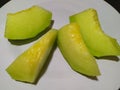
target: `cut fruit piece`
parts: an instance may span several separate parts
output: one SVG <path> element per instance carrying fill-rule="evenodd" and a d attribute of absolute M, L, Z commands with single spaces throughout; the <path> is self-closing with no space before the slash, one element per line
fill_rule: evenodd
<path fill-rule="evenodd" d="M 48 32 L 42 37 L 32 46 L 27 50 L 24 52 L 19 56 L 15 59 L 15 60 L 6 70 L 10 75 L 13 79 L 20 81 L 22 81 L 30 83 L 34 83 L 36 80 L 38 76 L 41 71 L 43 66 L 46 61 L 49 54 L 56 39 L 57 35 L 57 30 L 53 29 Z"/>
<path fill-rule="evenodd" d="M 71 23 L 74 22 L 78 23 L 80 27 L 80 31 L 86 44 L 89 49 L 89 50 L 92 54 L 93 55 L 99 57 L 103 56 L 116 55 L 120 55 L 120 47 L 116 39 L 113 38 L 107 35 L 103 32 L 101 27 L 100 24 L 98 17 L 97 12 L 96 10 L 91 8 L 91 9 L 86 10 L 82 12 L 75 14 L 71 16 L 70 17 L 70 21 Z"/>
<path fill-rule="evenodd" d="M 88 76 L 96 76 L 100 75 L 100 73 L 98 67 L 98 66 L 95 59 L 89 52 L 84 42 L 80 33 L 80 32 L 79 28 L 80 29 L 78 24 L 74 23 L 72 23 L 67 25 L 66 25 L 59 30 L 58 33 L 58 45 L 64 57 L 71 67 L 72 69 L 80 73 L 84 74 Z"/>
<path fill-rule="evenodd" d="M 51 12 L 41 7 L 37 6 L 32 6 L 31 8 L 17 12 L 18 13 L 13 13 L 13 14 L 11 13 L 7 14 L 7 17 L 5 31 L 5 37 L 8 39 L 18 40 L 21 39 L 27 39 L 32 38 L 34 37 L 42 31 L 44 30 L 51 24 L 52 14 Z"/>

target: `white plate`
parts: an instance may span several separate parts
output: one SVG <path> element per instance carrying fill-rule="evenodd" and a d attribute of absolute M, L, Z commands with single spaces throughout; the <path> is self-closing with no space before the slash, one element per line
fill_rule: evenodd
<path fill-rule="evenodd" d="M 51 59 L 49 64 L 45 72 L 41 77 L 36 85 L 29 84 L 15 81 L 9 76 L 5 70 L 12 61 L 21 53 L 33 43 L 19 46 L 13 45 L 6 39 L 4 37 L 4 33 L 6 17 L 6 14 L 10 12 L 14 12 L 31 7 L 33 5 L 38 5 L 43 7 L 53 12 L 53 20 L 55 20 L 53 27 L 58 29 L 62 26 L 68 23 L 69 23 L 69 21 L 68 17 L 73 14 L 79 12 L 88 8 L 95 8 L 98 12 L 99 17 L 102 27 L 104 31 L 105 32 L 115 38 L 120 42 L 120 16 L 117 11 L 116 11 L 108 4 L 101 0 L 12 0 L 0 9 L 0 90 L 118 90 L 119 87 L 120 89 L 120 63 L 119 61 L 105 60 L 97 60 L 100 70 L 102 75 L 98 77 L 98 80 L 93 80 L 75 72 L 70 67 L 62 56 L 58 48 L 55 51 L 52 59 Z"/>

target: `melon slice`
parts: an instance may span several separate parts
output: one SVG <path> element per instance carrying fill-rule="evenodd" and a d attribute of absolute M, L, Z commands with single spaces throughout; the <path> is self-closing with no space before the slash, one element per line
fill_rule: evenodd
<path fill-rule="evenodd" d="M 52 14 L 51 12 L 41 7 L 37 6 L 33 6 L 29 8 L 15 13 L 8 13 L 7 16 L 6 24 L 5 29 L 5 34 L 4 36 L 8 39 L 16 40 L 25 39 L 33 38 L 34 37 L 38 34 L 44 30 L 51 24 Z"/>
<path fill-rule="evenodd" d="M 58 32 L 58 44 L 59 48 L 62 53 L 62 54 L 67 62 L 68 62 L 72 69 L 78 72 L 88 76 L 96 76 L 100 75 L 99 69 L 95 59 L 89 52 L 84 42 L 79 29 L 80 29 L 79 25 L 75 23 L 71 23 L 71 24 L 66 25 L 61 28 Z"/>
<path fill-rule="evenodd" d="M 42 37 L 33 45 L 24 52 L 14 60 L 14 62 L 10 64 L 6 70 L 12 78 L 16 80 L 30 83 L 34 83 L 39 75 L 39 74 L 41 71 L 44 64 L 45 63 L 50 52 L 56 39 L 57 34 L 57 30 L 53 29 L 48 32 Z"/>
<path fill-rule="evenodd" d="M 116 39 L 111 37 L 104 33 L 100 25 L 100 20 L 99 22 L 97 11 L 95 9 L 91 8 L 89 9 L 88 9 L 82 12 L 77 13 L 71 16 L 70 17 L 70 21 L 71 23 L 74 22 L 78 23 L 80 27 L 80 31 L 86 44 L 89 49 L 89 50 L 92 54 L 93 55 L 99 57 L 103 56 L 120 55 L 120 48 L 119 44 Z"/>

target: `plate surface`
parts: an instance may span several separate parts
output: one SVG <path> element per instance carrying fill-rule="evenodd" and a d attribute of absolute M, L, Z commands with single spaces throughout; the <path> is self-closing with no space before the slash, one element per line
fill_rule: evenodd
<path fill-rule="evenodd" d="M 5 70 L 12 62 L 16 57 L 30 46 L 33 42 L 23 45 L 14 45 L 9 42 L 5 37 L 4 39 L 4 34 L 6 19 L 6 14 L 12 12 L 16 12 L 30 7 L 33 5 L 38 5 L 43 7 L 49 10 L 53 13 L 53 20 L 55 21 L 53 27 L 57 29 L 70 22 L 69 21 L 69 16 L 89 8 L 93 8 L 97 10 L 101 24 L 102 27 L 105 33 L 115 38 L 120 42 L 120 16 L 117 11 L 115 11 L 112 7 L 102 0 L 12 0 L 0 9 L 0 90 L 118 90 L 119 87 L 120 89 L 120 61 L 108 60 L 101 59 L 97 61 L 102 75 L 98 77 L 97 76 L 97 80 L 91 79 L 73 71 L 67 63 L 61 54 L 58 48 L 57 47 L 53 55 L 53 56 L 46 67 L 46 69 L 44 73 L 39 79 L 39 80 L 36 85 L 29 84 L 15 81 L 9 76 Z"/>

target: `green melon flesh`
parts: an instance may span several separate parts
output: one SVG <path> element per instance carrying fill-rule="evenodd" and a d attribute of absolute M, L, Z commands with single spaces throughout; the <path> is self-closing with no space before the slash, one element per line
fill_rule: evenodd
<path fill-rule="evenodd" d="M 100 73 L 98 67 L 98 66 L 95 59 L 89 52 L 84 42 L 79 30 L 80 29 L 78 24 L 74 23 L 73 23 L 66 25 L 61 28 L 58 32 L 58 45 L 64 57 L 71 67 L 72 69 L 78 72 L 88 76 L 96 76 L 100 75 Z"/>
<path fill-rule="evenodd" d="M 99 18 L 98 20 L 98 15 L 96 10 L 91 8 L 92 9 L 88 9 L 84 11 L 73 15 L 69 18 L 71 23 L 74 22 L 78 23 L 80 27 L 80 31 L 87 46 L 92 54 L 93 55 L 99 57 L 103 56 L 116 55 L 120 55 L 120 47 L 116 39 L 113 38 L 105 34 L 102 29 L 100 25 Z"/>
<path fill-rule="evenodd" d="M 41 39 L 37 41 L 34 45 L 29 48 L 14 60 L 14 61 L 11 65 L 10 64 L 6 70 L 13 79 L 20 81 L 22 81 L 30 83 L 34 83 L 36 80 L 38 76 L 41 71 L 43 66 L 46 61 L 49 54 L 52 48 L 57 36 L 57 30 L 53 29 L 51 30 L 44 35 L 44 36 L 40 38 Z"/>
<path fill-rule="evenodd" d="M 15 13 L 8 13 L 7 16 L 5 31 L 5 36 L 7 39 L 18 40 L 23 39 L 27 39 L 35 37 L 35 36 L 46 28 L 51 24 L 52 14 L 51 12 L 41 7 L 37 6 L 33 6 L 29 8 Z"/>

